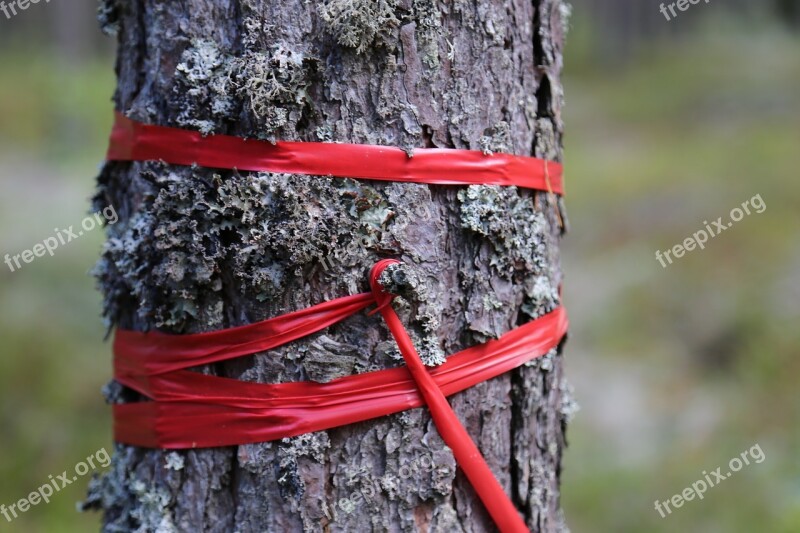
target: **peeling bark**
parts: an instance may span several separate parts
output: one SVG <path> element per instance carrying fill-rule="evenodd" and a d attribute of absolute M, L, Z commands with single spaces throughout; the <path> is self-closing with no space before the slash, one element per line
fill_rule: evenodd
<path fill-rule="evenodd" d="M 368 289 L 366 273 L 380 257 L 399 257 L 407 264 L 393 279 L 405 292 L 395 303 L 427 364 L 438 364 L 445 355 L 498 336 L 556 307 L 561 280 L 558 246 L 563 215 L 549 194 L 490 186 L 452 187 L 177 167 L 155 163 L 108 163 L 98 179 L 97 205 L 115 205 L 121 221 L 108 229 L 108 243 L 96 270 L 109 326 L 190 334 L 246 324 Z M 270 140 L 335 141 L 399 146 L 405 149 L 436 146 L 561 158 L 562 52 L 568 7 L 559 0 L 329 0 L 321 3 L 302 0 L 188 0 L 177 2 L 103 0 L 98 11 L 101 25 L 118 40 L 116 107 L 139 121 Z M 220 449 L 165 452 L 118 445 L 111 472 L 93 483 L 85 507 L 103 509 L 103 531 L 278 531 L 494 531 L 493 525 L 423 408 L 379 419 L 275 442 Z M 533 531 L 565 531 L 559 500 L 559 478 L 565 428 L 574 407 L 563 373 L 561 354 L 555 353 L 450 398 L 452 405 Z M 199 371 L 261 383 L 329 379 L 403 364 L 382 321 L 362 314 L 293 344 Z M 136 401 L 136 395 L 112 382 L 105 392 L 111 402 Z"/>

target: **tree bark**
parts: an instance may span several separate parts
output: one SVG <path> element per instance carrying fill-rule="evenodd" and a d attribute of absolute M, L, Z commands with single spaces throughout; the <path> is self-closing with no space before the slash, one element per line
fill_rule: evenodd
<path fill-rule="evenodd" d="M 109 228 L 106 249 L 96 269 L 109 326 L 177 333 L 202 332 L 254 322 L 367 289 L 368 269 L 382 257 L 402 258 L 410 281 L 397 307 L 427 363 L 437 364 L 445 355 L 498 336 L 556 307 L 561 283 L 558 246 L 563 224 L 561 209 L 547 193 L 490 186 L 438 186 L 178 167 L 154 163 L 107 163 L 98 179 L 97 205 L 115 205 L 121 221 Z M 333 141 L 401 146 L 476 149 L 560 159 L 562 90 L 559 79 L 568 7 L 559 0 L 326 0 L 185 0 L 180 2 L 105 0 L 99 7 L 101 25 L 118 38 L 116 108 L 143 122 L 272 140 Z M 85 507 L 103 509 L 103 531 L 438 531 L 493 532 L 494 526 L 423 408 L 401 414 L 280 441 L 220 449 L 164 452 L 117 445 L 112 470 L 92 486 Z M 565 530 L 559 499 L 559 478 L 566 423 L 575 408 L 563 374 L 561 354 L 555 353 L 452 397 L 450 402 L 533 531 Z M 310 379 L 320 381 L 403 364 L 381 318 L 361 315 L 290 345 L 198 371 L 266 384 Z M 112 382 L 105 392 L 110 402 L 137 401 L 135 395 Z"/>

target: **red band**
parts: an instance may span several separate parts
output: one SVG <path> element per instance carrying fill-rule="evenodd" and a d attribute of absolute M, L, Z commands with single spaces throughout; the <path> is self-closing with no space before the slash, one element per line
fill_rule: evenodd
<path fill-rule="evenodd" d="M 184 370 L 210 358 L 219 361 L 242 355 L 242 345 L 235 329 L 213 332 L 218 338 L 205 349 L 201 343 L 208 334 L 173 336 L 156 333 L 146 334 L 117 330 L 115 344 L 115 380 L 156 401 L 115 405 L 115 440 L 135 446 L 171 449 L 224 446 L 268 441 L 327 429 L 378 417 L 425 405 L 407 368 L 401 367 L 344 377 L 327 383 L 305 382 L 259 384 L 212 376 Z M 568 323 L 565 311 L 560 307 L 551 313 L 517 328 L 499 338 L 449 356 L 446 363 L 428 371 L 445 396 L 449 396 L 504 373 L 546 353 L 557 346 L 567 330 Z M 161 358 L 172 360 L 175 353 L 183 353 L 187 357 L 179 370 L 162 373 L 163 368 L 177 366 L 170 362 L 165 367 L 158 364 Z M 255 335 L 280 317 L 245 327 Z M 262 346 L 278 346 L 279 341 L 265 333 Z M 339 307 L 343 298 L 325 304 Z M 254 344 L 250 353 L 262 350 Z M 185 338 L 185 350 L 179 348 Z"/>
<path fill-rule="evenodd" d="M 133 446 L 172 449 L 224 446 L 275 440 L 367 420 L 426 405 L 440 434 L 502 533 L 520 533 L 529 531 L 445 397 L 507 372 L 555 348 L 567 332 L 567 319 L 562 307 L 497 339 L 450 356 L 444 364 L 430 370 L 424 366 L 405 328 L 391 306 L 392 295 L 386 294 L 377 281 L 385 268 L 399 262 L 388 258 L 377 263 L 369 276 L 372 292 L 338 299 L 255 324 L 214 332 L 180 336 L 118 330 L 115 340 L 115 379 L 154 401 L 114 405 L 115 440 Z M 407 366 L 345 377 L 326 383 L 307 382 L 260 384 L 201 374 L 185 369 L 267 350 L 313 334 L 366 308 L 376 303 L 405 360 Z"/>
<path fill-rule="evenodd" d="M 392 295 L 385 293 L 377 281 L 383 270 L 399 261 L 388 259 L 377 263 L 370 274 L 371 293 L 344 297 L 258 323 L 220 331 L 184 336 L 118 330 L 114 341 L 115 379 L 152 401 L 114 405 L 115 441 L 135 446 L 172 449 L 227 446 L 275 440 L 367 420 L 416 407 L 428 406 L 437 429 L 502 533 L 521 533 L 529 530 L 445 398 L 506 372 L 556 348 L 567 332 L 567 317 L 562 308 L 513 330 L 498 339 L 458 352 L 434 369 L 426 369 L 391 304 Z M 397 148 L 366 145 L 292 142 L 270 143 L 221 135 L 204 137 L 198 132 L 136 123 L 117 113 L 107 159 L 121 161 L 161 160 L 173 164 L 406 182 L 459 185 L 474 184 L 514 186 L 563 193 L 562 165 L 534 158 L 463 150 L 416 149 L 412 158 Z M 307 382 L 260 384 L 206 375 L 187 369 L 265 351 L 318 332 L 376 303 L 399 348 L 407 366 L 344 377 L 328 383 Z"/>
<path fill-rule="evenodd" d="M 498 153 L 487 155 L 480 151 L 445 149 L 415 149 L 411 158 L 401 149 L 387 146 L 307 142 L 269 142 L 223 135 L 204 136 L 199 132 L 162 126 L 148 125 L 130 120 L 117 112 L 106 159 L 114 161 L 161 161 L 177 165 L 196 165 L 212 168 L 238 169 L 248 171 L 278 172 L 387 181 L 451 185 L 469 185 L 473 184 L 514 186 L 563 194 L 563 166 L 559 163 L 536 158 Z"/>

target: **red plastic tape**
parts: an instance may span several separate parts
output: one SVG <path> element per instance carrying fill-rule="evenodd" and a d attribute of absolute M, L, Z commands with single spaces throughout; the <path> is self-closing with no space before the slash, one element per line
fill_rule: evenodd
<path fill-rule="evenodd" d="M 303 382 L 260 384 L 201 374 L 186 369 L 210 360 L 221 361 L 244 355 L 238 331 L 245 337 L 265 331 L 262 343 L 250 345 L 248 353 L 262 352 L 263 346 L 275 347 L 283 343 L 268 333 L 277 318 L 231 330 L 185 336 L 117 330 L 114 344 L 116 380 L 155 401 L 114 405 L 116 441 L 143 447 L 173 449 L 225 446 L 275 440 L 371 419 L 426 405 L 407 367 L 400 367 L 344 377 L 327 383 Z M 550 313 L 515 329 L 499 338 L 449 356 L 443 365 L 427 370 L 444 395 L 449 396 L 504 373 L 546 353 L 556 347 L 567 331 L 568 323 L 564 309 L 560 307 Z M 315 325 L 281 340 L 288 342 L 323 329 Z M 346 298 L 325 302 L 332 314 L 339 313 L 338 306 L 350 306 Z M 204 347 L 201 341 L 214 334 L 217 338 Z M 185 358 L 182 364 L 173 363 L 175 353 Z M 369 305 L 376 302 L 368 292 L 358 297 L 370 297 Z"/>
<path fill-rule="evenodd" d="M 400 148 L 372 145 L 308 142 L 270 142 L 223 135 L 204 136 L 199 132 L 136 122 L 117 112 L 106 159 L 113 161 L 157 161 L 186 166 L 195 164 L 204 167 L 356 178 L 398 182 L 408 182 L 447 185 L 469 185 L 473 184 L 515 186 L 563 194 L 563 167 L 560 163 L 529 157 L 497 153 L 489 155 L 479 151 L 447 149 L 415 149 L 411 158 Z"/>
<path fill-rule="evenodd" d="M 227 446 L 269 441 L 342 426 L 426 405 L 438 430 L 501 532 L 526 533 L 527 527 L 445 398 L 504 373 L 556 348 L 568 330 L 566 313 L 561 307 L 496 339 L 449 356 L 444 364 L 432 369 L 426 369 L 391 304 L 393 295 L 385 293 L 377 281 L 382 271 L 398 261 L 388 258 L 375 265 L 369 278 L 372 292 L 340 298 L 254 324 L 190 336 L 117 330 L 114 345 L 115 380 L 145 396 L 149 401 L 114 405 L 114 434 L 117 442 L 140 447 L 175 449 Z M 107 159 L 121 161 L 163 161 L 170 164 L 393 181 L 456 185 L 477 184 L 515 186 L 563 194 L 563 170 L 560 164 L 535 158 L 464 150 L 416 149 L 411 157 L 397 148 L 365 145 L 293 142 L 270 143 L 221 135 L 204 137 L 198 132 L 137 123 L 117 113 Z M 251 383 L 193 372 L 188 369 L 269 350 L 323 330 L 375 304 L 389 328 L 407 366 L 345 377 L 327 383 L 303 382 L 272 384 Z"/>
<path fill-rule="evenodd" d="M 416 407 L 427 406 L 437 429 L 502 533 L 529 531 L 445 397 L 497 376 L 545 354 L 558 345 L 568 329 L 566 314 L 561 307 L 494 340 L 462 351 L 447 358 L 444 364 L 430 370 L 425 367 L 405 329 L 390 304 L 393 296 L 384 292 L 377 282 L 384 268 L 400 262 L 389 259 L 378 262 L 369 275 L 372 292 L 337 299 L 258 323 L 219 331 L 184 336 L 118 330 L 115 339 L 115 379 L 153 401 L 114 405 L 115 441 L 142 447 L 174 449 L 236 445 L 275 440 L 367 420 Z M 326 383 L 307 382 L 257 384 L 192 372 L 186 369 L 267 350 L 320 331 L 372 305 L 377 305 L 406 362 L 406 366 L 345 377 Z"/>
<path fill-rule="evenodd" d="M 500 531 L 519 532 L 529 531 L 513 503 L 507 496 L 472 439 L 448 403 L 445 396 L 422 362 L 410 337 L 390 304 L 392 297 L 384 292 L 378 281 L 380 275 L 386 267 L 400 262 L 391 259 L 381 261 L 371 270 L 370 283 L 381 313 L 391 332 L 406 363 L 407 368 L 415 381 L 436 426 L 445 443 L 451 448 L 457 463 L 465 474 Z"/>

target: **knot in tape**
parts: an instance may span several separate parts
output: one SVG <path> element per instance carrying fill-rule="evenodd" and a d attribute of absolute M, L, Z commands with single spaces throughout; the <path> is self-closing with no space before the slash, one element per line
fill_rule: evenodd
<path fill-rule="evenodd" d="M 377 304 L 377 308 L 368 313 L 371 316 L 383 310 L 389 306 L 396 295 L 388 292 L 380 283 L 380 278 L 384 271 L 390 266 L 398 264 L 403 264 L 399 261 L 394 259 L 385 259 L 376 263 L 371 270 L 369 277 L 370 288 Z"/>

